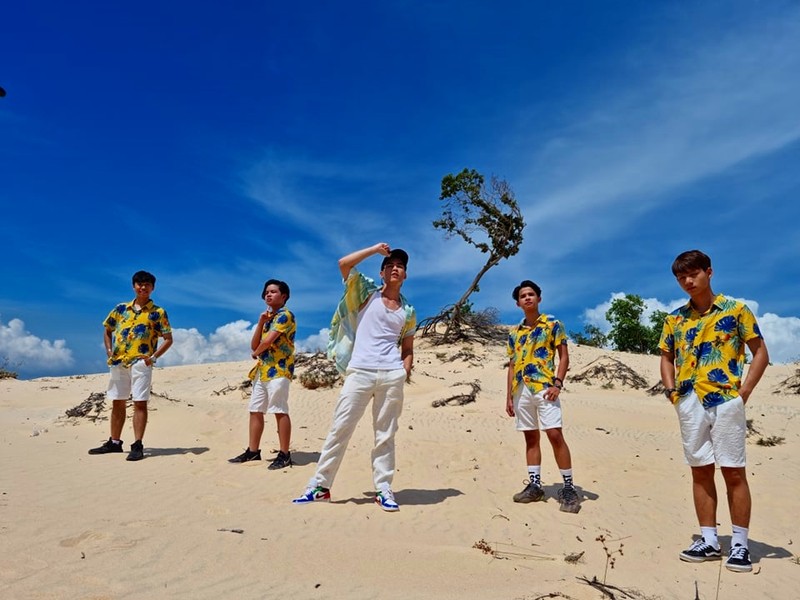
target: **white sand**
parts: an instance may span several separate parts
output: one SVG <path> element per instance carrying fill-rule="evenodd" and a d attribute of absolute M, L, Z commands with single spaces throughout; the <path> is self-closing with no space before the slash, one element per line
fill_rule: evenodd
<path fill-rule="evenodd" d="M 697 531 L 692 507 L 689 470 L 683 461 L 674 411 L 664 398 L 616 385 L 611 389 L 567 381 L 563 398 L 566 438 L 572 450 L 576 482 L 586 499 L 579 515 L 560 513 L 554 497 L 560 479 L 547 441 L 543 444 L 543 477 L 548 502 L 516 505 L 510 497 L 522 489 L 525 470 L 523 437 L 504 413 L 505 357 L 502 345 L 473 347 L 479 360 L 446 362 L 459 348 L 433 348 L 418 342 L 414 383 L 406 388 L 406 403 L 398 436 L 398 472 L 393 485 L 402 511 L 386 514 L 373 503 L 370 462 L 371 424 L 368 415 L 359 426 L 332 491 L 334 502 L 295 507 L 290 503 L 311 477 L 339 389 L 308 391 L 295 381 L 291 394 L 294 469 L 268 471 L 264 462 L 233 466 L 226 461 L 246 447 L 247 406 L 241 392 L 213 393 L 243 381 L 250 363 L 233 363 L 157 369 L 153 390 L 170 398 L 153 397 L 143 462 L 125 462 L 125 454 L 89 457 L 87 450 L 108 438 L 108 406 L 101 421 L 63 417 L 65 411 L 106 387 L 107 375 L 0 382 L 0 599 L 233 598 L 409 598 L 592 599 L 604 596 L 578 579 L 594 577 L 649 598 L 694 599 L 696 582 L 700 598 L 799 598 L 800 571 L 794 539 L 800 544 L 797 497 L 800 483 L 798 395 L 773 393 L 797 366 L 770 366 L 747 409 L 761 435 L 785 437 L 785 443 L 770 448 L 748 443 L 748 472 L 754 499 L 750 546 L 755 566 L 752 574 L 733 574 L 716 563 L 692 565 L 677 559 Z M 571 346 L 573 376 L 601 354 L 612 354 L 653 384 L 658 382 L 658 359 Z M 467 390 L 473 380 L 483 387 L 474 404 L 433 408 L 430 403 Z M 718 518 L 723 546 L 730 544 L 730 522 L 720 477 L 722 494 Z M 274 422 L 269 415 L 262 448 L 266 456 L 277 446 Z M 611 552 L 625 545 L 609 570 L 600 534 Z M 495 557 L 472 547 L 482 539 L 495 551 Z M 124 433 L 126 451 L 132 435 L 130 418 Z M 584 555 L 575 565 L 563 560 L 576 552 Z"/>

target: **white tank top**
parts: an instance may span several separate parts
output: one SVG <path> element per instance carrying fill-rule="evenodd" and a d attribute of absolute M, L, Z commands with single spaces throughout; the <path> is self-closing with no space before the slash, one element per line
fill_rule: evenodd
<path fill-rule="evenodd" d="M 353 350 L 349 367 L 365 369 L 391 370 L 403 368 L 398 340 L 406 319 L 406 313 L 402 306 L 396 310 L 390 310 L 384 305 L 380 291 L 376 291 L 370 296 L 365 305 L 359 313 Z"/>

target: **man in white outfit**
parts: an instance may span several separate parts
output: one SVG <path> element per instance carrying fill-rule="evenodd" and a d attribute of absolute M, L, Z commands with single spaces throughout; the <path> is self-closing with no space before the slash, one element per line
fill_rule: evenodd
<path fill-rule="evenodd" d="M 391 488 L 395 467 L 395 448 L 394 439 L 403 402 L 403 386 L 410 376 L 413 360 L 413 342 L 416 325 L 416 312 L 399 291 L 407 276 L 408 253 L 400 249 L 392 250 L 387 243 L 378 243 L 373 246 L 356 251 L 340 259 L 339 266 L 345 285 L 345 293 L 332 320 L 328 355 L 347 376 L 334 413 L 332 426 L 322 449 L 316 471 L 304 493 L 292 502 L 298 504 L 329 500 L 331 487 L 355 428 L 371 400 L 375 443 L 372 453 L 373 475 L 376 492 L 375 501 L 386 511 L 400 510 Z M 356 265 L 376 253 L 383 256 L 380 273 L 383 283 L 381 287 L 355 269 Z"/>

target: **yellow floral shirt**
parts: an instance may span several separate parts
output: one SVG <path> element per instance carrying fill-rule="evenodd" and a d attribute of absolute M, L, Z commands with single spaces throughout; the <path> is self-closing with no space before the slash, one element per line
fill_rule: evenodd
<path fill-rule="evenodd" d="M 552 385 L 555 375 L 555 359 L 558 346 L 568 343 L 563 324 L 553 316 L 541 314 L 533 327 L 526 326 L 524 320 L 509 332 L 507 348 L 507 354 L 513 365 L 512 394 L 515 394 L 520 384 L 524 382 L 533 393 L 538 393 Z"/>
<path fill-rule="evenodd" d="M 296 321 L 293 313 L 284 306 L 277 310 L 270 321 L 264 324 L 261 336 L 262 341 L 272 331 L 278 331 L 279 335 L 268 349 L 259 356 L 258 372 L 260 381 L 266 381 L 283 377 L 292 380 L 294 371 Z"/>
<path fill-rule="evenodd" d="M 172 332 L 166 311 L 162 308 L 155 305 L 152 300 L 148 300 L 144 307 L 138 311 L 134 308 L 134 301 L 117 305 L 109 314 L 103 323 L 104 327 L 112 332 L 112 355 L 107 361 L 109 365 L 122 365 L 127 367 L 139 360 L 154 353 L 158 345 L 158 338 Z"/>
<path fill-rule="evenodd" d="M 762 337 L 755 317 L 746 305 L 719 294 L 715 297 L 711 308 L 704 314 L 698 313 L 689 302 L 666 317 L 658 348 L 674 355 L 678 396 L 682 397 L 694 390 L 705 408 L 716 406 L 737 397 L 744 365 L 746 341 Z"/>

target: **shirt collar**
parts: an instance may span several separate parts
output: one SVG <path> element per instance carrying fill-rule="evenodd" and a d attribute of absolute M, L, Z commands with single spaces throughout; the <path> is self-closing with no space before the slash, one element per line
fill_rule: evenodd
<path fill-rule="evenodd" d="M 725 298 L 724 294 L 717 294 L 714 298 L 710 307 L 708 313 L 715 309 L 720 310 L 724 302 Z M 700 314 L 692 305 L 690 299 L 682 308 L 684 314 Z"/>
<path fill-rule="evenodd" d="M 153 299 L 149 299 L 145 305 L 141 307 L 141 311 L 150 310 L 154 305 Z M 126 304 L 126 308 L 135 311 L 135 306 L 136 300 L 135 298 Z"/>

